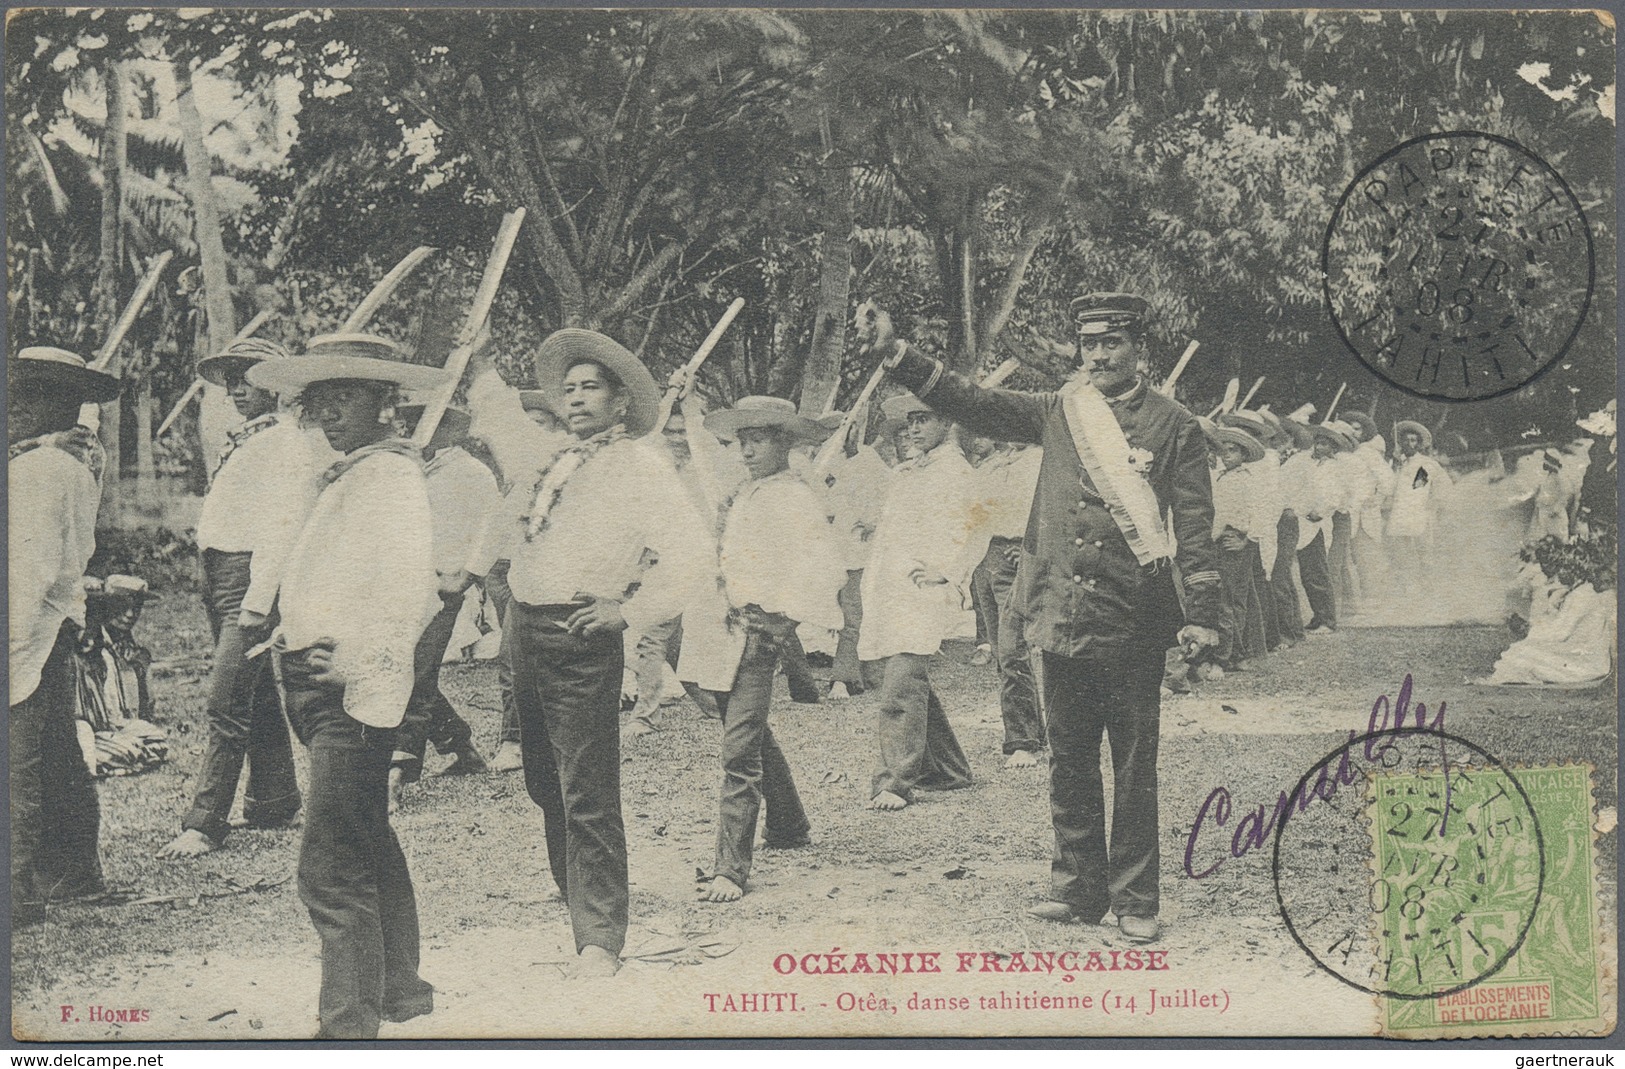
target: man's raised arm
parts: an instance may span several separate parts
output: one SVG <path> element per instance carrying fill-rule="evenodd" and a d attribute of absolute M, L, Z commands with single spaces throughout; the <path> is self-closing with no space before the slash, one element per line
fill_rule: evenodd
<path fill-rule="evenodd" d="M 1037 395 L 979 387 L 966 377 L 946 369 L 941 362 L 896 339 L 887 313 L 871 308 L 859 313 L 858 338 L 865 351 L 884 355 L 889 376 L 906 387 L 939 414 L 979 434 L 996 440 L 1037 444 L 1042 441 L 1044 423 L 1056 395 Z"/>

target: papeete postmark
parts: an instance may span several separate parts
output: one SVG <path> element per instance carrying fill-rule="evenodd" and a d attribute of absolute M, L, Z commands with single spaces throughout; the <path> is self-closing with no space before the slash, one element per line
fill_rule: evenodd
<path fill-rule="evenodd" d="M 1381 955 L 1389 965 L 1387 983 L 1410 998 L 1384 997 L 1380 1009 L 1385 1034 L 1418 1038 L 1562 1034 L 1610 1031 L 1613 998 L 1605 989 L 1596 887 L 1590 765 L 1564 764 L 1513 770 L 1496 765 L 1395 770 L 1373 776 L 1370 793 L 1373 885 L 1385 908 L 1372 914 Z"/>
<path fill-rule="evenodd" d="M 1589 310 L 1595 279 L 1595 249 L 1583 207 L 1557 170 L 1518 143 L 1500 135 L 1456 130 L 1406 140 L 1365 167 L 1345 190 L 1327 228 L 1322 259 L 1324 294 L 1332 321 L 1347 346 L 1374 372 L 1405 391 L 1439 400 L 1474 400 L 1505 394 L 1529 382 L 1569 350 Z"/>

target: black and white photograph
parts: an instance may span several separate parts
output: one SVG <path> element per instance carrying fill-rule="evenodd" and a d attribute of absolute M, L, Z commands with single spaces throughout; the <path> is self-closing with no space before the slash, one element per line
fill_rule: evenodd
<path fill-rule="evenodd" d="M 432 8 L 41 8 L 9 10 L 5 38 L 11 1040 L 20 1045 L 302 1041 L 1285 1037 L 1536 1040 L 1611 1036 L 1618 1021 L 1616 25 L 1609 10 Z"/>

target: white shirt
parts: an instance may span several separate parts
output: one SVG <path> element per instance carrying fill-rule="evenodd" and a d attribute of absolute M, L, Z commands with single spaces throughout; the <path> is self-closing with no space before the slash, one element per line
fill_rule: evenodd
<path fill-rule="evenodd" d="M 344 708 L 351 717 L 373 727 L 395 727 L 401 723 L 413 684 L 414 650 L 421 633 L 439 606 L 432 554 L 433 527 L 426 483 L 419 460 L 396 452 L 378 451 L 363 457 L 322 491 L 286 563 L 280 597 L 281 633 L 290 651 L 308 648 L 323 637 L 335 639 L 334 669 L 346 679 Z"/>
<path fill-rule="evenodd" d="M 729 611 L 755 604 L 768 613 L 780 613 L 800 624 L 828 631 L 840 630 L 844 618 L 836 597 L 847 577 L 834 530 L 827 521 L 818 495 L 796 475 L 788 471 L 743 485 L 726 510 L 717 562 L 721 580 L 692 599 L 684 613 L 684 637 L 678 677 L 712 691 L 731 691 L 746 638 L 743 627 L 728 627 Z"/>
<path fill-rule="evenodd" d="M 907 461 L 895 468 L 887 501 L 872 542 L 871 555 L 862 579 L 861 592 L 864 614 L 857 652 L 861 660 L 876 660 L 899 653 L 934 654 L 963 609 L 969 576 L 986 545 L 985 529 L 980 540 L 973 537 L 979 525 L 973 509 L 973 470 L 955 444 L 946 442 L 924 456 Z M 924 570 L 948 578 L 948 584 L 917 586 L 908 573 L 923 566 Z"/>
<path fill-rule="evenodd" d="M 864 444 L 850 458 L 843 453 L 832 466 L 831 475 L 834 481 L 827 491 L 826 505 L 835 535 L 842 545 L 845 567 L 849 570 L 861 570 L 866 566 L 872 549 L 872 531 L 877 526 L 893 473 L 873 447 Z"/>
<path fill-rule="evenodd" d="M 433 558 L 436 571 L 443 575 L 456 574 L 465 568 L 483 540 L 489 523 L 497 514 L 501 501 L 495 478 L 488 467 L 458 446 L 440 449 L 424 468 L 433 527 Z"/>
<path fill-rule="evenodd" d="M 10 532 L 8 577 L 10 705 L 15 705 L 34 694 L 64 619 L 84 623 L 84 597 L 81 579 L 95 547 L 95 526 L 101 491 L 86 465 L 62 449 L 45 444 L 21 454 L 8 462 Z"/>
<path fill-rule="evenodd" d="M 321 471 L 338 458 L 319 431 L 301 429 L 291 416 L 277 416 L 274 425 L 253 435 L 231 452 L 214 477 L 198 519 L 196 538 L 199 549 L 251 554 L 250 583 L 241 605 L 244 609 L 267 616 L 272 610 L 285 561 L 321 491 Z"/>
<path fill-rule="evenodd" d="M 1025 534 L 1039 477 L 1043 453 L 1041 447 L 1031 447 L 1004 454 L 995 454 L 974 469 L 982 506 L 987 512 L 986 523 L 989 537 L 1020 538 Z"/>
<path fill-rule="evenodd" d="M 1214 510 L 1212 534 L 1216 540 L 1226 528 L 1232 528 L 1251 538 L 1255 524 L 1255 499 L 1256 485 L 1255 474 L 1246 464 L 1229 470 L 1221 464 L 1212 472 L 1212 494 Z"/>
<path fill-rule="evenodd" d="M 1386 534 L 1391 537 L 1427 538 L 1433 535 L 1437 513 L 1441 510 L 1452 481 L 1440 463 L 1433 457 L 1417 452 L 1400 462 L 1395 474 L 1392 502 Z M 1426 472 L 1426 479 L 1419 479 L 1421 472 Z"/>
<path fill-rule="evenodd" d="M 578 600 L 582 594 L 619 600 L 629 629 L 637 633 L 679 615 L 690 596 L 694 577 L 705 573 L 706 533 L 679 481 L 669 455 L 633 440 L 621 440 L 603 448 L 571 475 L 552 508 L 546 526 L 532 537 L 522 537 L 511 546 L 509 584 L 516 602 L 531 605 L 562 604 Z M 488 443 L 503 473 L 514 484 L 505 513 L 516 505 L 529 513 L 539 472 L 575 438 L 539 428 L 524 414 L 517 390 L 507 386 L 495 372 L 485 372 L 470 386 L 471 433 Z M 657 563 L 644 570 L 645 551 L 653 551 Z"/>
<path fill-rule="evenodd" d="M 1259 544 L 1261 560 L 1265 574 L 1269 575 L 1273 569 L 1277 554 L 1278 525 L 1285 506 L 1284 492 L 1281 482 L 1281 462 L 1277 450 L 1266 448 L 1264 458 L 1245 466 L 1253 473 L 1253 507 L 1249 537 Z"/>
<path fill-rule="evenodd" d="M 1366 475 L 1361 484 L 1363 497 L 1358 503 L 1358 529 L 1373 538 L 1380 539 L 1383 534 L 1383 507 L 1391 495 L 1394 474 L 1386 459 L 1386 448 L 1383 436 L 1378 435 L 1360 444 L 1353 454 L 1365 463 Z"/>

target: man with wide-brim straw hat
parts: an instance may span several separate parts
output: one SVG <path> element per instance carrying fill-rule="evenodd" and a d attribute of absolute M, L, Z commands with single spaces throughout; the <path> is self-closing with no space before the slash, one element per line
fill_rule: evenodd
<path fill-rule="evenodd" d="M 1430 453 L 1432 449 L 1433 437 L 1431 430 L 1419 422 L 1411 420 L 1401 420 L 1394 425 L 1396 455 L 1400 458 L 1405 458 L 1417 453 Z"/>
<path fill-rule="evenodd" d="M 1347 482 L 1337 455 L 1352 450 L 1354 442 L 1336 426 L 1286 420 L 1286 425 L 1302 448 L 1282 468 L 1283 480 L 1299 522 L 1297 560 L 1305 597 L 1312 613 L 1305 629 L 1307 635 L 1322 635 L 1334 631 L 1338 621 L 1338 606 L 1329 569 L 1334 515 L 1339 508 L 1346 508 Z"/>
<path fill-rule="evenodd" d="M 1355 535 L 1360 523 L 1360 512 L 1376 494 L 1376 476 L 1367 459 L 1368 453 L 1361 453 L 1361 429 L 1356 425 L 1341 418 L 1325 421 L 1322 426 L 1337 433 L 1343 440 L 1333 462 L 1339 484 L 1338 503 L 1333 511 L 1331 540 L 1328 549 L 1328 564 L 1334 596 L 1340 616 L 1345 618 L 1359 611 L 1354 559 Z"/>
<path fill-rule="evenodd" d="M 1283 454 L 1291 452 L 1292 439 L 1283 423 L 1265 405 L 1257 409 L 1240 409 L 1219 417 L 1218 423 L 1240 428 L 1259 441 L 1264 449 L 1264 457 L 1250 465 L 1253 472 L 1257 528 L 1253 542 L 1254 585 L 1259 594 L 1267 650 L 1274 651 L 1284 644 L 1290 647 L 1303 639 L 1303 625 L 1292 566 L 1297 548 L 1297 515 L 1292 506 L 1292 493 L 1282 479 Z"/>
<path fill-rule="evenodd" d="M 472 730 L 443 693 L 439 684 L 440 671 L 472 578 L 484 578 L 475 560 L 491 518 L 496 515 L 501 500 L 496 479 L 490 468 L 461 447 L 471 422 L 467 411 L 448 406 L 424 449 L 426 482 L 433 525 L 434 566 L 439 580 L 440 605 L 418 641 L 414 655 L 414 683 L 402 724 L 390 776 L 390 805 L 399 806 L 401 785 L 421 779 L 427 743 L 433 743 L 437 753 L 455 758 L 439 775 L 462 775 L 486 771 L 486 763 L 473 744 Z M 396 408 L 409 437 L 424 413 L 424 405 L 414 403 Z"/>
<path fill-rule="evenodd" d="M 207 381 L 225 387 L 244 422 L 228 433 L 226 448 L 215 462 L 196 532 L 205 608 L 215 643 L 205 701 L 209 738 L 193 801 L 182 819 L 180 833 L 156 853 L 164 861 L 196 857 L 222 848 L 231 829 L 228 818 L 246 765 L 248 779 L 242 812 L 248 827 L 285 827 L 302 806 L 287 723 L 267 658 L 247 659 L 246 652 L 263 642 L 276 625 L 275 605 L 284 564 L 320 492 L 320 471 L 336 457 L 319 431 L 303 429 L 293 411 L 278 412 L 276 393 L 247 383 L 248 372 L 258 364 L 292 360 L 281 344 L 250 337 L 198 362 L 198 374 Z"/>
<path fill-rule="evenodd" d="M 1406 420 L 1395 424 L 1396 451 L 1385 535 L 1385 555 L 1393 570 L 1393 588 L 1407 593 L 1423 588 L 1432 571 L 1436 538 L 1444 504 L 1454 481 L 1443 466 L 1431 453 L 1434 438 L 1428 428 L 1416 421 Z"/>
<path fill-rule="evenodd" d="M 867 687 L 881 691 L 877 709 L 879 754 L 870 789 L 870 808 L 894 812 L 914 803 L 916 791 L 962 789 L 972 785 L 971 769 L 930 679 L 930 660 L 969 604 L 970 575 L 985 551 L 985 540 L 973 541 L 969 520 L 974 504 L 973 471 L 951 434 L 952 424 L 911 394 L 899 394 L 881 403 L 886 418 L 905 422 L 912 456 L 895 467 L 862 580 L 861 594 L 864 616 L 857 647 Z"/>
<path fill-rule="evenodd" d="M 701 901 L 730 902 L 744 895 L 751 870 L 758 817 L 765 802 L 766 846 L 788 849 L 809 844 L 809 823 L 788 764 L 767 722 L 774 678 L 781 659 L 802 655 L 797 626 L 834 632 L 843 624 L 837 595 L 846 575 L 821 496 L 789 467 L 792 449 L 822 440 L 828 433 L 814 420 L 800 416 L 791 402 L 777 397 L 751 396 L 703 417 L 703 430 L 690 425 L 689 432 L 736 443 L 744 479 L 712 464 L 716 449 L 696 440 L 692 463 L 706 484 L 707 499 L 717 502 L 715 552 L 705 582 L 698 584 L 683 614 L 683 641 L 677 676 L 714 695 L 723 720 L 722 759 L 723 772 L 715 868 L 696 888 Z"/>
<path fill-rule="evenodd" d="M 446 371 L 407 362 L 403 350 L 383 338 L 350 334 L 312 338 L 302 355 L 257 363 L 246 372 L 250 383 L 297 398 L 306 424 L 318 428 L 341 457 L 321 474 L 323 489 L 282 571 L 273 655 L 291 723 L 311 758 L 299 868 L 299 891 L 321 939 L 323 962 L 319 1009 L 321 1038 L 374 1038 L 381 1020 L 401 1021 L 433 1011 L 433 988 L 418 976 L 419 942 L 415 896 L 407 864 L 388 819 L 388 773 L 414 679 L 414 647 L 439 604 L 433 554 L 433 523 L 419 449 L 397 434 L 395 407 L 402 391 L 444 387 Z"/>
<path fill-rule="evenodd" d="M 1225 608 L 1224 642 L 1216 649 L 1216 661 L 1228 671 L 1267 652 L 1267 635 L 1264 623 L 1262 597 L 1255 582 L 1253 558 L 1266 523 L 1273 538 L 1276 516 L 1268 513 L 1267 503 L 1261 508 L 1261 482 L 1256 464 L 1264 460 L 1267 452 L 1259 440 L 1239 427 L 1201 419 L 1201 423 L 1218 461 L 1213 478 L 1213 539 L 1219 550 L 1219 568 Z"/>
<path fill-rule="evenodd" d="M 475 350 L 468 396 L 474 435 L 487 444 L 523 509 L 510 527 L 516 534 L 508 580 L 513 599 L 504 628 L 505 654 L 511 659 L 527 790 L 543 811 L 549 866 L 570 911 L 581 975 L 612 975 L 627 934 L 629 899 L 626 845 L 620 798 L 619 708 L 624 658 L 623 629 L 640 633 L 679 614 L 706 573 L 709 534 L 678 482 L 669 457 L 634 440 L 654 428 L 660 395 L 647 369 L 625 348 L 601 333 L 571 328 L 546 338 L 536 356 L 537 381 L 554 400 L 570 434 L 549 433 L 526 417 L 517 391 L 503 382 L 485 345 Z"/>
<path fill-rule="evenodd" d="M 1350 460 L 1351 480 L 1357 488 L 1352 500 L 1352 562 L 1357 591 L 1364 599 L 1380 596 L 1387 588 L 1387 563 L 1382 545 L 1384 534 L 1384 510 L 1391 493 L 1393 472 L 1386 455 L 1386 443 L 1372 415 L 1357 409 L 1349 409 L 1339 419 L 1357 443 Z"/>
<path fill-rule="evenodd" d="M 16 925 L 42 920 L 46 902 L 105 890 L 98 850 L 100 819 L 96 788 L 77 741 L 75 652 L 83 639 L 86 620 L 82 576 L 93 552 L 104 454 L 93 433 L 75 424 L 82 404 L 112 401 L 120 392 L 117 379 L 89 369 L 77 354 L 53 347 L 28 347 L 8 361 L 8 430 L 10 762 L 12 919 Z"/>
<path fill-rule="evenodd" d="M 1069 301 L 1079 363 L 1077 374 L 1059 391 L 1037 394 L 980 387 L 894 336 L 889 318 L 878 312 L 859 322 L 860 343 L 885 361 L 893 378 L 947 418 L 997 439 L 1043 444 L 1044 454 L 1014 597 L 1029 643 L 1041 651 L 1051 754 L 1051 813 L 1055 836 L 1049 898 L 1029 912 L 1046 921 L 1097 923 L 1112 911 L 1126 939 L 1144 943 L 1159 937 L 1160 882 L 1156 755 L 1165 651 L 1177 642 L 1191 654 L 1219 643 L 1220 589 L 1211 529 L 1211 482 L 1206 441 L 1191 412 L 1151 388 L 1141 369 L 1146 360 L 1150 302 L 1133 293 L 1096 292 Z M 1110 732 L 1115 807 L 1109 844 L 1102 798 L 1101 739 Z M 1165 530 L 1163 517 L 1171 512 L 1175 539 Z"/>

